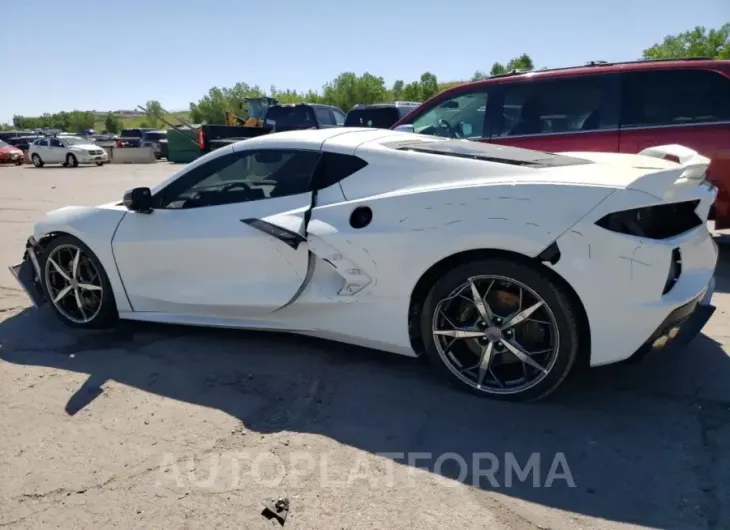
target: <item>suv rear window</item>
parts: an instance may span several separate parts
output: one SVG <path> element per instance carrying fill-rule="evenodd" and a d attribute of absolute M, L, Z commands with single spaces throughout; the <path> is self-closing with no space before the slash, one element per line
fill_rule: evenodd
<path fill-rule="evenodd" d="M 395 107 L 373 107 L 369 108 L 355 109 L 348 112 L 345 122 L 345 127 L 368 127 L 388 129 L 400 119 L 399 109 Z"/>
<path fill-rule="evenodd" d="M 151 132 L 149 133 L 145 133 L 143 136 L 144 139 L 150 141 L 157 141 L 161 139 L 165 139 L 167 138 L 167 134 L 163 132 Z"/>
<path fill-rule="evenodd" d="M 304 128 L 315 127 L 317 124 L 312 108 L 304 105 L 298 105 L 294 106 L 273 106 L 268 109 L 265 116 L 265 122 L 267 126 L 273 126 L 278 129 L 283 128 Z"/>
<path fill-rule="evenodd" d="M 621 127 L 634 127 L 670 125 L 679 125 L 691 123 L 707 123 L 730 120 L 730 79 L 717 72 L 702 70 L 664 70 L 656 71 L 633 72 L 625 74 Z"/>
<path fill-rule="evenodd" d="M 403 151 L 412 151 L 443 156 L 448 156 L 535 168 L 557 167 L 588 164 L 592 161 L 567 156 L 520 148 L 493 145 L 476 142 L 460 140 L 422 140 L 418 139 L 384 143 L 383 145 L 390 148 Z"/>

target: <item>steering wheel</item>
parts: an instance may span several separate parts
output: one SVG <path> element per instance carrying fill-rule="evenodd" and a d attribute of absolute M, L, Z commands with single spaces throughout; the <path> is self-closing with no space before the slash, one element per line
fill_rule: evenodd
<path fill-rule="evenodd" d="M 220 191 L 221 193 L 226 192 L 227 192 L 233 189 L 240 188 L 244 189 L 246 191 L 250 191 L 253 189 L 252 188 L 249 184 L 245 182 L 239 181 L 240 182 L 235 182 L 227 185 L 223 187 Z"/>
<path fill-rule="evenodd" d="M 443 119 L 439 119 L 437 124 L 439 129 L 445 129 L 449 135 L 449 137 L 455 139 L 460 138 L 456 130 L 450 123 Z"/>

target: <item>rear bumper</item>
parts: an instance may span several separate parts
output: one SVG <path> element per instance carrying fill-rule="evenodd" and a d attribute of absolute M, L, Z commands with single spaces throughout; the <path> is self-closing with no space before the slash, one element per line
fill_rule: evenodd
<path fill-rule="evenodd" d="M 711 298 L 714 293 L 715 281 L 714 276 L 706 289 L 696 298 L 672 311 L 649 338 L 627 361 L 634 362 L 640 360 L 653 351 L 664 351 L 683 348 L 698 336 L 717 308 L 711 304 Z"/>
<path fill-rule="evenodd" d="M 10 271 L 31 300 L 34 306 L 39 307 L 45 303 L 46 299 L 44 290 L 41 281 L 41 275 L 40 260 L 39 256 L 40 248 L 34 238 L 30 237 L 26 244 L 26 250 L 22 261 L 20 264 L 9 267 Z"/>

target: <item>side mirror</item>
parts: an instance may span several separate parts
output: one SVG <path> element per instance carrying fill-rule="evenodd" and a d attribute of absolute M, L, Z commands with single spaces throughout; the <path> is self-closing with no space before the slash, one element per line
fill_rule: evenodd
<path fill-rule="evenodd" d="M 151 190 L 146 187 L 139 187 L 127 191 L 124 196 L 123 203 L 128 210 L 143 213 L 151 213 L 152 209 L 152 199 Z"/>
<path fill-rule="evenodd" d="M 394 130 L 400 132 L 414 133 L 414 126 L 411 124 L 403 124 L 403 125 L 396 126 Z"/>

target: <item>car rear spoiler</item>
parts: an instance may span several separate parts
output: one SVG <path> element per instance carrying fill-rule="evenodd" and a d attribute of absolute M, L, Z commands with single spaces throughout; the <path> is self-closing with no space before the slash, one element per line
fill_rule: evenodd
<path fill-rule="evenodd" d="M 645 192 L 664 199 L 668 199 L 684 188 L 699 186 L 706 181 L 706 171 L 710 164 L 710 160 L 697 152 L 687 147 L 675 144 L 646 148 L 636 155 L 664 160 L 675 163 L 675 167 L 651 170 L 634 181 L 628 188 Z"/>

